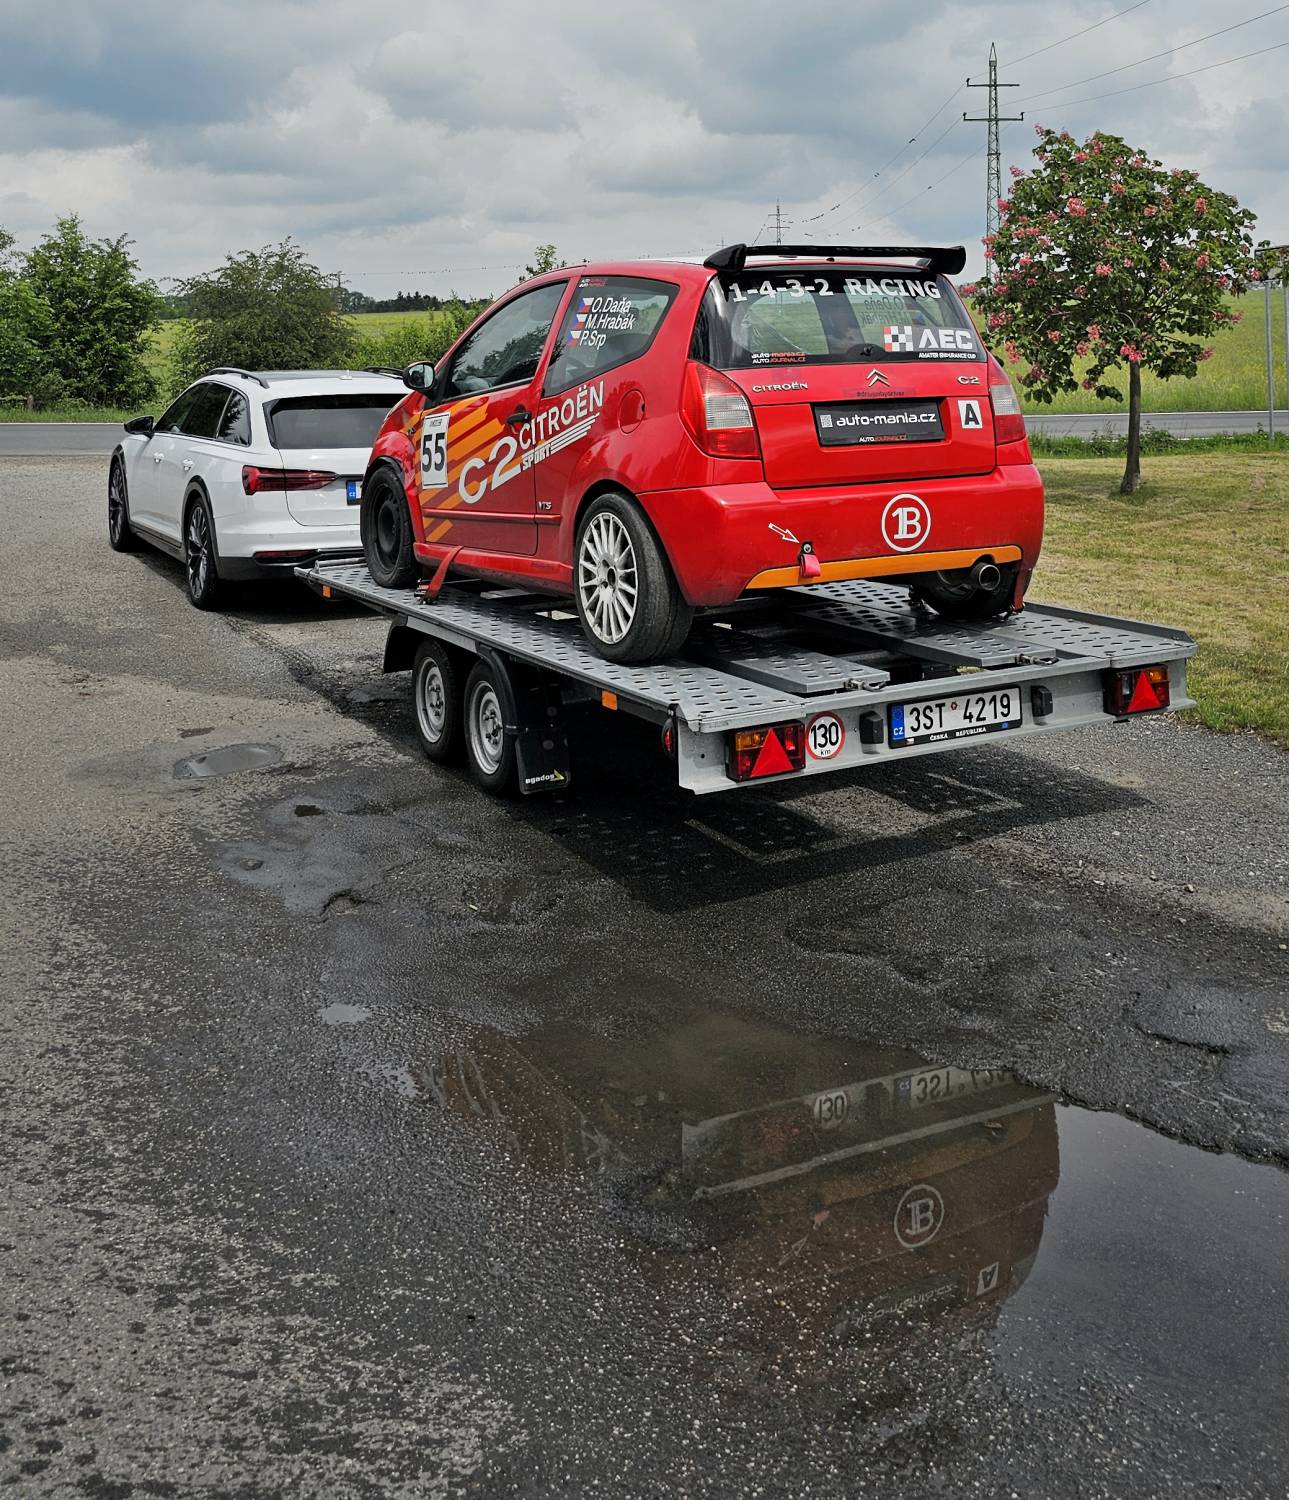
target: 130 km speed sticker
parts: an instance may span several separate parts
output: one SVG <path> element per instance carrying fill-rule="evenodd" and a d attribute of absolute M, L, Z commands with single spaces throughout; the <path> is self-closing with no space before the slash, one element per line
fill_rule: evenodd
<path fill-rule="evenodd" d="M 812 756 L 819 759 L 830 759 L 837 755 L 843 747 L 845 739 L 845 728 L 840 718 L 834 714 L 824 712 L 811 720 L 807 728 L 807 748 Z"/>

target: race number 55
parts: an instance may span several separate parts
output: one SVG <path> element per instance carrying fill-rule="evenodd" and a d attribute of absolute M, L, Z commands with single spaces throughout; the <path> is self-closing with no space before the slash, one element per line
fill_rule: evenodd
<path fill-rule="evenodd" d="M 420 484 L 423 489 L 443 488 L 447 483 L 448 457 L 448 430 L 450 413 L 446 412 L 424 416 L 422 427 L 419 454 Z"/>

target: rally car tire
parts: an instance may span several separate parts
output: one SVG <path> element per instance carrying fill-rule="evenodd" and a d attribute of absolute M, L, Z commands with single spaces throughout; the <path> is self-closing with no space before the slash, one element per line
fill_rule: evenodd
<path fill-rule="evenodd" d="M 109 545 L 118 552 L 132 552 L 138 550 L 141 542 L 129 522 L 128 491 L 124 465 L 119 458 L 114 457 L 110 463 L 108 486 L 108 535 Z"/>
<path fill-rule="evenodd" d="M 962 621 L 979 621 L 1005 616 L 1012 613 L 1016 582 L 1015 566 L 1004 566 L 999 569 L 1000 577 L 998 584 L 992 589 L 981 589 L 973 580 L 969 570 L 939 572 L 921 575 L 911 588 L 914 600 L 927 606 L 944 618 Z"/>
<path fill-rule="evenodd" d="M 186 586 L 191 603 L 203 612 L 220 608 L 224 591 L 219 574 L 215 526 L 208 502 L 202 494 L 191 498 L 185 510 L 183 533 L 183 546 Z"/>
<path fill-rule="evenodd" d="M 467 676 L 462 702 L 462 723 L 467 765 L 472 778 L 481 789 L 498 796 L 510 796 L 517 788 L 517 757 L 513 734 L 507 734 L 505 726 L 507 691 L 493 667 L 487 661 L 479 660 Z"/>
<path fill-rule="evenodd" d="M 614 662 L 639 663 L 666 659 L 680 650 L 689 634 L 694 610 L 683 599 L 663 549 L 641 510 L 627 494 L 615 491 L 600 495 L 588 506 L 579 523 L 574 551 L 574 600 L 584 633 L 600 655 Z"/>
<path fill-rule="evenodd" d="M 456 666 L 448 649 L 437 640 L 427 639 L 418 648 L 412 668 L 412 687 L 417 737 L 425 754 L 432 761 L 443 763 L 456 759 L 461 745 L 461 697 Z"/>
<path fill-rule="evenodd" d="M 366 564 L 374 582 L 382 588 L 407 588 L 416 583 L 420 575 L 420 567 L 413 552 L 413 536 L 407 498 L 401 483 L 388 468 L 379 468 L 364 485 L 360 508 L 360 533 Z"/>

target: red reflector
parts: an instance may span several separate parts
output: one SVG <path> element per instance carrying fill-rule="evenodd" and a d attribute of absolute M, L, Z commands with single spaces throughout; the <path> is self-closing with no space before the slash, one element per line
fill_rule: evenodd
<path fill-rule="evenodd" d="M 805 761 L 805 740 L 803 723 L 796 721 L 755 729 L 733 731 L 730 737 L 729 774 L 733 781 L 745 781 L 784 774 L 801 770 Z"/>
<path fill-rule="evenodd" d="M 1108 677 L 1106 697 L 1106 711 L 1118 717 L 1164 709 L 1170 705 L 1170 686 L 1167 666 L 1163 665 L 1111 672 Z"/>

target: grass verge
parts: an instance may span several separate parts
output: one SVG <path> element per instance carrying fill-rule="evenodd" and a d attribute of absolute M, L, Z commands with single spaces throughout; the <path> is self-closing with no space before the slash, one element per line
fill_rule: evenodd
<path fill-rule="evenodd" d="M 1185 456 L 1154 458 L 1144 467 L 1144 487 L 1131 498 L 1117 494 L 1122 465 L 1115 458 L 1044 458 L 1039 461 L 1047 489 L 1047 534 L 1032 596 L 1083 608 L 1156 621 L 1183 628 L 1195 637 L 1200 648 L 1188 674 L 1198 720 L 1215 730 L 1255 730 L 1289 748 L 1289 466 L 1289 454 L 1197 453 L 1189 443 Z"/>

